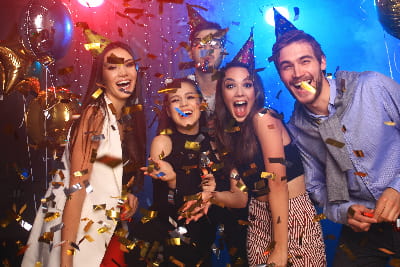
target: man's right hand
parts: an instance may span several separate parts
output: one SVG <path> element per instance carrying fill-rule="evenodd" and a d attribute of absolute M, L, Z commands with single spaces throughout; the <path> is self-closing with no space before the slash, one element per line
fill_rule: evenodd
<path fill-rule="evenodd" d="M 366 208 L 365 206 L 356 204 L 349 207 L 347 215 L 347 222 L 350 228 L 351 227 L 355 232 L 359 232 L 368 231 L 372 223 L 377 223 L 377 219 L 373 218 L 374 214 L 374 210 Z"/>

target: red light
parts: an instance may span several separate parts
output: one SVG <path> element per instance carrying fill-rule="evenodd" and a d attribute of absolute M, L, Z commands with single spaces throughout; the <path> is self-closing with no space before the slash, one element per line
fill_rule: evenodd
<path fill-rule="evenodd" d="M 103 4 L 104 2 L 104 0 L 78 0 L 78 2 L 82 5 L 86 7 L 97 7 Z"/>

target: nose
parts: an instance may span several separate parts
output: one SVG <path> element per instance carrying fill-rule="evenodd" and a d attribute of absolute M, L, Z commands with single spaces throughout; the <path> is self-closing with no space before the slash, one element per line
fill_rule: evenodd
<path fill-rule="evenodd" d="M 244 88 L 240 85 L 236 87 L 235 96 L 243 96 L 244 89 L 242 89 Z"/>
<path fill-rule="evenodd" d="M 118 68 L 118 72 L 119 76 L 126 76 L 127 72 L 125 66 L 122 64 L 120 64 Z"/>
<path fill-rule="evenodd" d="M 296 63 L 293 67 L 293 74 L 295 78 L 301 77 L 303 73 L 301 66 L 300 66 L 297 64 Z"/>

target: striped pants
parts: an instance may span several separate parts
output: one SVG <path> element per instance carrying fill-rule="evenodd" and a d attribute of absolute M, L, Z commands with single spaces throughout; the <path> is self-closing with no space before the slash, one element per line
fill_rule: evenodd
<path fill-rule="evenodd" d="M 322 267 L 326 266 L 326 257 L 324 244 L 321 227 L 319 222 L 312 222 L 316 213 L 315 209 L 307 194 L 305 193 L 289 200 L 288 235 L 289 244 L 288 245 L 288 252 L 289 262 L 295 267 Z M 248 228 L 247 241 L 247 250 L 249 265 L 253 266 L 266 263 L 268 258 L 264 253 L 273 239 L 272 228 L 272 219 L 268 202 L 261 202 L 252 197 L 249 206 L 249 218 L 250 224 Z"/>

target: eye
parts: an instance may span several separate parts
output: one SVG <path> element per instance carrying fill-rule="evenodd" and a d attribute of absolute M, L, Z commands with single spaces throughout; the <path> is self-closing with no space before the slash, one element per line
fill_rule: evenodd
<path fill-rule="evenodd" d="M 172 98 L 171 100 L 170 98 L 170 103 L 178 103 L 180 101 L 179 98 Z"/>
<path fill-rule="evenodd" d="M 307 59 L 306 59 L 302 60 L 302 62 L 303 66 L 305 64 L 307 64 L 311 62 L 311 60 Z"/>
<path fill-rule="evenodd" d="M 280 68 L 281 70 L 286 71 L 290 70 L 292 67 L 292 65 L 286 64 L 284 66 L 283 64 Z"/>
<path fill-rule="evenodd" d="M 128 67 L 136 67 L 136 65 L 134 61 L 130 61 L 126 63 L 125 66 Z"/>
<path fill-rule="evenodd" d="M 108 70 L 113 70 L 117 68 L 117 67 L 113 65 L 109 65 L 105 68 Z"/>
<path fill-rule="evenodd" d="M 252 88 L 253 87 L 253 83 L 251 82 L 246 82 L 246 84 L 245 82 L 243 86 L 246 88 Z"/>
<path fill-rule="evenodd" d="M 235 86 L 235 84 L 231 83 L 226 83 L 225 86 L 225 88 L 230 89 L 234 88 Z"/>
<path fill-rule="evenodd" d="M 193 95 L 188 95 L 187 98 L 187 100 L 191 100 L 197 98 Z"/>

